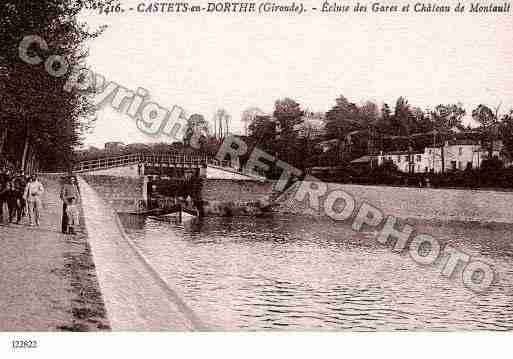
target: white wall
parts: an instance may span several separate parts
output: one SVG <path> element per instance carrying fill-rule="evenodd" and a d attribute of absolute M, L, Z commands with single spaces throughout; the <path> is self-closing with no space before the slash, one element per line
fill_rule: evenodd
<path fill-rule="evenodd" d="M 453 160 L 457 170 L 465 170 L 467 167 L 467 163 L 471 163 L 473 168 L 479 168 L 483 160 L 487 158 L 487 151 L 479 145 L 452 145 L 443 147 L 444 155 L 445 171 L 449 171 L 453 169 Z M 412 154 L 413 158 L 413 163 L 415 167 L 415 173 L 422 173 L 431 171 L 432 168 L 435 173 L 442 173 L 442 149 L 438 147 L 426 147 L 423 153 L 416 153 Z M 382 164 L 386 160 L 390 158 L 400 171 L 405 172 L 409 172 L 409 164 L 406 158 L 407 154 L 384 154 L 378 156 L 378 164 Z M 494 151 L 493 156 L 499 156 L 499 151 Z M 421 156 L 419 162 L 418 158 L 419 154 Z M 402 157 L 399 162 L 398 156 Z"/>
<path fill-rule="evenodd" d="M 84 172 L 80 174 L 89 175 L 100 175 L 120 177 L 129 177 L 133 178 L 140 177 L 138 169 L 138 165 L 128 165 L 128 166 L 106 169 Z"/>

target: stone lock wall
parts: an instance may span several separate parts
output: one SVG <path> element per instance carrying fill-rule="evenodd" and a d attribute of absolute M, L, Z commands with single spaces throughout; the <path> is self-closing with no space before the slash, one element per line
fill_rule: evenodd
<path fill-rule="evenodd" d="M 201 197 L 204 205 L 203 209 L 205 215 L 250 215 L 259 214 L 261 208 L 269 204 L 269 198 L 272 192 L 273 183 L 250 180 L 213 179 L 205 179 L 202 186 Z M 126 213 L 143 212 L 146 208 L 146 199 L 144 187 L 145 181 L 144 177 L 135 178 L 110 176 L 85 175 L 81 177 L 117 212 Z"/>
<path fill-rule="evenodd" d="M 269 198 L 272 192 L 272 188 L 273 184 L 269 182 L 263 182 L 252 180 L 209 179 L 203 181 L 202 193 L 202 197 L 204 204 L 204 209 L 205 215 L 253 215 L 261 213 L 260 208 L 269 203 Z"/>
<path fill-rule="evenodd" d="M 81 177 L 98 193 L 98 194 L 102 199 L 112 207 L 115 211 L 128 213 L 135 212 L 139 212 L 145 210 L 145 201 L 143 188 L 144 184 L 144 177 L 125 177 L 109 176 L 85 175 Z"/>
<path fill-rule="evenodd" d="M 203 200 L 211 201 L 218 200 L 222 201 L 243 202 L 263 200 L 267 198 L 270 194 L 272 189 L 272 183 L 268 182 L 263 182 L 248 180 L 249 181 L 239 180 L 208 179 L 203 182 L 202 195 Z"/>
<path fill-rule="evenodd" d="M 427 220 L 491 222 L 513 223 L 513 212 L 511 208 L 513 201 L 513 192 L 481 190 L 420 188 L 404 187 L 380 186 L 327 183 L 327 192 L 320 200 L 321 205 L 318 211 L 313 210 L 308 204 L 306 199 L 300 202 L 295 199 L 295 195 L 302 183 L 297 183 L 278 199 L 280 206 L 276 209 L 281 212 L 319 216 L 325 216 L 325 212 L 322 208 L 323 202 L 329 193 L 336 190 L 342 190 L 354 197 L 357 209 L 364 201 L 382 210 L 385 215 L 391 215 L 401 218 L 410 218 Z"/>

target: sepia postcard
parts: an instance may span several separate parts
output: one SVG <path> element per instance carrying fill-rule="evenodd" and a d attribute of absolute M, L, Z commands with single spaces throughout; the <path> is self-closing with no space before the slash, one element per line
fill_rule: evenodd
<path fill-rule="evenodd" d="M 305 347 L 310 343 L 356 338 L 348 354 L 361 353 L 376 334 L 399 338 L 402 332 L 410 333 L 407 340 L 433 335 L 443 341 L 458 333 L 488 335 L 513 331 L 513 14 L 510 1 L 352 1 L 295 0 L 238 2 L 205 0 L 174 2 L 126 0 L 0 0 L 0 327 L 9 354 L 42 352 L 54 340 L 66 340 L 72 352 L 78 344 L 86 351 L 101 348 L 88 343 L 122 333 L 119 344 L 143 346 L 149 332 L 165 341 L 186 343 L 187 351 L 202 347 L 206 357 L 215 346 L 227 351 L 235 341 L 242 352 L 266 347 L 258 341 L 270 334 L 275 347 L 295 346 L 299 356 L 320 354 Z M 453 344 L 454 353 L 476 350 Z M 189 337 L 189 332 L 210 332 L 204 337 Z M 381 344 L 374 346 L 374 356 L 381 355 Z M 70 332 L 93 332 L 86 338 Z M 253 332 L 247 344 L 241 333 Z"/>

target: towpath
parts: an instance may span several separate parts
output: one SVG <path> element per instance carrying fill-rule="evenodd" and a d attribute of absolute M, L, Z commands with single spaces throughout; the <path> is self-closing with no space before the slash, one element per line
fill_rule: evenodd
<path fill-rule="evenodd" d="M 58 196 L 59 186 L 56 179 L 45 178 L 41 180 L 47 189 L 42 200 L 44 204 L 40 227 L 28 227 L 26 217 L 21 225 L 7 224 L 6 217 L 0 227 L 0 331 L 44 331 L 67 330 L 90 330 L 107 329 L 108 326 L 95 279 L 94 267 L 91 260 L 85 235 L 72 237 L 60 233 L 61 203 Z M 96 304 L 91 305 L 91 298 L 95 298 Z"/>

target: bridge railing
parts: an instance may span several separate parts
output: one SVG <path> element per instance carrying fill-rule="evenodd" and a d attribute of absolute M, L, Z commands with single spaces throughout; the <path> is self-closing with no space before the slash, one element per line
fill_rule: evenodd
<path fill-rule="evenodd" d="M 197 167 L 203 166 L 208 164 L 227 169 L 233 172 L 237 172 L 243 174 L 250 175 L 244 171 L 240 171 L 240 169 L 232 167 L 231 161 L 221 161 L 213 157 L 205 155 L 191 155 L 179 153 L 174 154 L 158 153 L 137 153 L 107 157 L 90 160 L 81 161 L 74 167 L 74 171 L 78 173 L 126 166 L 130 165 L 141 164 L 154 165 L 159 166 L 160 164 L 179 165 Z"/>
<path fill-rule="evenodd" d="M 208 160 L 208 164 L 215 165 L 215 166 L 231 168 L 231 162 L 229 161 L 221 161 L 214 158 L 211 158 Z"/>
<path fill-rule="evenodd" d="M 86 171 L 102 169 L 116 167 L 133 164 L 140 162 L 140 158 L 139 154 L 132 154 L 128 155 L 125 155 L 113 157 L 109 157 L 101 158 L 93 160 L 88 160 L 79 162 L 73 169 L 77 172 L 82 172 Z"/>
<path fill-rule="evenodd" d="M 139 153 L 135 154 L 132 154 L 108 157 L 91 160 L 80 161 L 74 168 L 74 172 L 85 172 L 95 170 L 106 169 L 116 167 L 120 167 L 128 165 L 147 163 L 148 164 L 174 164 L 198 166 L 204 165 L 209 162 L 209 158 L 206 156 L 202 156 L 182 154 L 164 154 L 158 153 L 152 154 Z"/>

